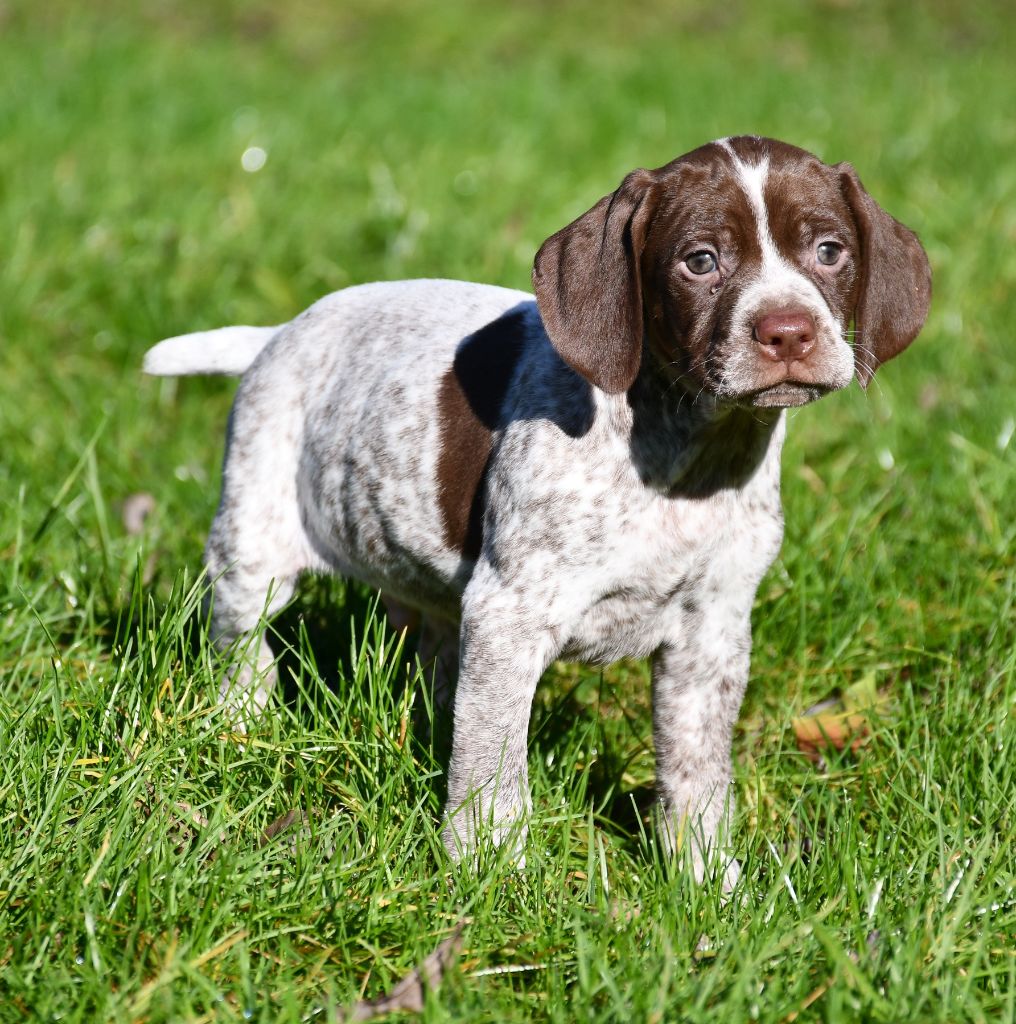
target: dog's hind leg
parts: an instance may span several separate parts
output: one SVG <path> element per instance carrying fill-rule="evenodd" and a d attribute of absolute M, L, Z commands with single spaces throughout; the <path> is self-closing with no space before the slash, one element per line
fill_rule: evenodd
<path fill-rule="evenodd" d="M 421 734 L 432 735 L 446 731 L 450 734 L 450 714 L 452 709 L 459 662 L 459 625 L 423 613 L 383 592 L 381 596 L 389 626 L 396 633 L 416 633 L 416 651 L 427 696 L 420 695 L 414 717 Z"/>
<path fill-rule="evenodd" d="M 459 665 L 459 624 L 442 621 L 428 615 L 422 618 L 418 644 L 418 655 L 427 681 L 432 683 L 432 709 L 435 721 L 449 714 L 453 706 Z"/>
<path fill-rule="evenodd" d="M 205 564 L 213 590 L 211 624 L 214 642 L 221 650 L 232 649 L 236 662 L 221 686 L 220 697 L 240 726 L 251 723 L 262 711 L 278 678 L 272 650 L 264 636 L 264 621 L 290 601 L 300 571 L 318 567 L 301 522 L 297 492 L 297 441 L 277 418 L 270 433 L 264 425 L 271 422 L 258 407 L 257 396 L 245 400 L 241 389 L 231 417 L 223 475 L 222 497 L 205 548 Z"/>
<path fill-rule="evenodd" d="M 292 596 L 298 571 L 286 572 L 267 560 L 241 560 L 231 556 L 236 550 L 224 543 L 221 530 L 214 530 L 206 549 L 205 560 L 213 587 L 211 626 L 214 642 L 221 651 L 231 649 L 235 660 L 221 686 L 220 699 L 234 715 L 239 725 L 248 724 L 262 712 L 277 681 L 275 656 L 264 634 L 264 621 L 282 608 Z"/>

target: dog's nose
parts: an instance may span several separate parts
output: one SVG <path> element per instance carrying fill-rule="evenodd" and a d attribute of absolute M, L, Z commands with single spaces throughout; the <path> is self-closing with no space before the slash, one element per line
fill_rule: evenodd
<path fill-rule="evenodd" d="M 816 331 L 815 322 L 810 314 L 801 310 L 782 310 L 765 315 L 756 322 L 754 328 L 754 336 L 762 352 L 767 358 L 788 363 L 804 359 L 814 346 Z"/>

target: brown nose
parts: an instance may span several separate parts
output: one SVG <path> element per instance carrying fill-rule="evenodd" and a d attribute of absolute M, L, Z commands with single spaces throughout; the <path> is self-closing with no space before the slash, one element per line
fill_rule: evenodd
<path fill-rule="evenodd" d="M 803 310 L 783 310 L 768 314 L 757 321 L 754 328 L 754 336 L 760 347 L 762 354 L 775 361 L 791 362 L 802 359 L 814 348 L 816 329 L 812 316 Z"/>

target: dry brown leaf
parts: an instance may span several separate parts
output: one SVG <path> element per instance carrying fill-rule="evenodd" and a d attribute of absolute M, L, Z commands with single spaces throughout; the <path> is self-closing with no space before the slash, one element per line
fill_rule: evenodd
<path fill-rule="evenodd" d="M 399 1011 L 420 1013 L 423 1009 L 426 990 L 437 988 L 445 973 L 457 958 L 461 943 L 461 937 L 466 921 L 460 920 L 455 926 L 450 936 L 446 939 L 413 970 L 408 974 L 388 993 L 373 1000 L 361 1000 L 347 1011 L 338 1015 L 338 1020 L 352 1022 L 369 1020 L 382 1015 Z"/>
<path fill-rule="evenodd" d="M 310 816 L 305 812 L 298 809 L 293 809 L 271 822 L 263 831 L 259 840 L 259 846 L 263 847 L 278 835 L 298 823 L 302 825 L 310 822 Z"/>
<path fill-rule="evenodd" d="M 889 702 L 889 693 L 877 689 L 875 673 L 870 671 L 845 690 L 839 698 L 829 698 L 814 705 L 801 716 L 794 718 L 791 724 L 800 750 L 816 763 L 822 760 L 822 751 L 832 749 L 842 750 L 848 747 L 855 752 L 870 734 L 872 717 L 878 717 L 884 713 Z"/>
<path fill-rule="evenodd" d="M 855 751 L 869 734 L 870 728 L 867 714 L 852 712 L 842 712 L 836 713 L 827 711 L 817 714 L 793 718 L 792 725 L 799 749 L 813 760 L 818 761 L 822 751 L 831 748 L 842 750 L 848 746 Z"/>

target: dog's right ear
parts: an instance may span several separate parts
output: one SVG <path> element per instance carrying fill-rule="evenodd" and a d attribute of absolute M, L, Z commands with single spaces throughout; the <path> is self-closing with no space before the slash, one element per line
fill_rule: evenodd
<path fill-rule="evenodd" d="M 614 193 L 605 197 L 588 212 L 544 242 L 534 261 L 533 282 L 538 306 L 550 340 L 562 359 L 593 385 L 612 395 L 626 391 L 633 384 L 640 365 L 644 330 L 640 262 L 653 201 L 654 173 L 639 169 L 629 174 Z"/>

